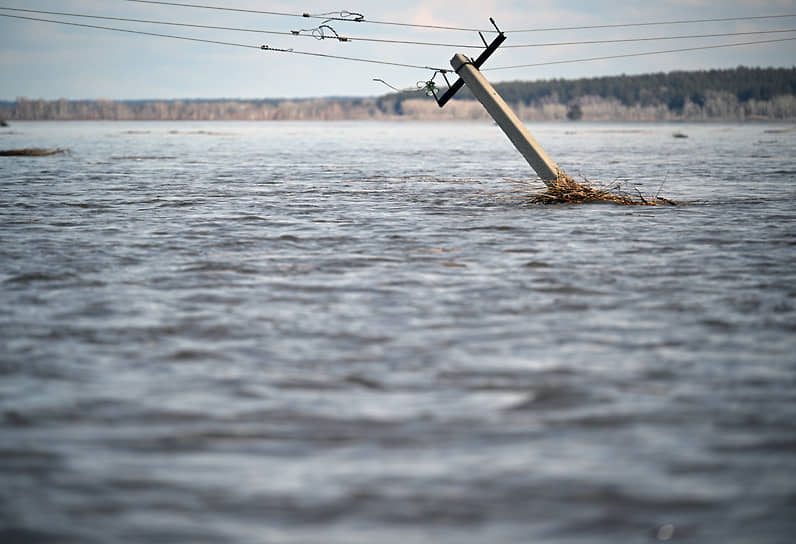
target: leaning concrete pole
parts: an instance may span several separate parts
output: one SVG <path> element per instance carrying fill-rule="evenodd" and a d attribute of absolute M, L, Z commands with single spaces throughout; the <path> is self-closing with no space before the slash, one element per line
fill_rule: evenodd
<path fill-rule="evenodd" d="M 450 61 L 453 68 L 472 93 L 484 106 L 491 116 L 538 175 L 548 186 L 564 173 L 548 155 L 523 124 L 473 63 L 465 56 L 457 53 Z"/>

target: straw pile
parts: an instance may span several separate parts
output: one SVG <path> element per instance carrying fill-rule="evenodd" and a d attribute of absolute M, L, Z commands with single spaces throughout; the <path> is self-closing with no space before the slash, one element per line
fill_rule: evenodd
<path fill-rule="evenodd" d="M 641 205 L 646 206 L 679 205 L 680 203 L 659 196 L 645 197 L 639 192 L 634 196 L 621 192 L 619 186 L 612 188 L 599 188 L 594 186 L 587 181 L 579 182 L 562 173 L 555 181 L 546 183 L 544 188 L 540 191 L 537 184 L 513 180 L 509 180 L 523 187 L 519 190 L 534 203 L 552 204 L 573 203 L 608 202 L 624 205 Z"/>

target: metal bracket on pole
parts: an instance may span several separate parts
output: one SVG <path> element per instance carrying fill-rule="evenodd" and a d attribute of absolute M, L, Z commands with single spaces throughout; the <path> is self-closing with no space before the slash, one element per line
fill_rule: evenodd
<path fill-rule="evenodd" d="M 490 21 L 498 32 L 498 36 L 490 43 L 477 59 L 473 60 L 472 63 L 476 68 L 480 68 L 483 64 L 497 49 L 501 44 L 505 41 L 506 37 L 502 31 L 498 28 L 493 18 L 490 17 Z M 452 84 L 449 83 L 449 87 L 445 93 L 439 97 L 434 92 L 434 96 L 439 106 L 442 107 L 461 89 L 464 84 L 463 80 L 460 78 Z M 442 74 L 447 83 L 447 78 L 444 72 Z M 483 41 L 486 43 L 482 34 L 479 32 Z"/>

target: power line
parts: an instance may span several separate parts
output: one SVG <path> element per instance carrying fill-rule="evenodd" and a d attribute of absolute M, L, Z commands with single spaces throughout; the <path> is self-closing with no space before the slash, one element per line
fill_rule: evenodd
<path fill-rule="evenodd" d="M 326 54 L 322 53 L 301 51 L 292 49 L 273 48 L 263 44 L 259 49 L 300 55 L 351 61 L 384 65 L 417 69 L 446 73 L 452 70 L 448 68 L 440 68 L 429 66 L 407 64 L 381 60 Z"/>
<path fill-rule="evenodd" d="M 713 45 L 685 48 L 645 52 L 614 55 L 575 59 L 556 61 L 552 61 L 536 63 L 494 67 L 490 68 L 485 68 L 481 71 L 491 71 L 543 66 L 550 65 L 606 60 L 633 57 L 671 53 L 694 51 L 750 45 L 764 44 L 796 40 L 796 36 L 792 38 L 785 38 L 747 42 Z"/>
<path fill-rule="evenodd" d="M 580 30 L 623 28 L 649 26 L 656 26 L 682 24 L 709 23 L 710 22 L 728 22 L 758 20 L 796 17 L 796 14 L 781 14 L 777 15 L 768 15 L 725 18 L 713 18 L 682 20 L 660 21 L 629 23 L 611 24 L 580 26 L 519 29 L 520 30 L 504 31 L 507 33 L 511 32 L 515 33 L 534 32 L 557 31 Z"/>
<path fill-rule="evenodd" d="M 308 13 L 291 13 L 271 11 L 257 10 L 204 5 L 188 3 L 173 2 L 152 0 L 125 0 L 131 2 L 179 7 L 197 8 L 233 12 L 280 16 L 334 20 L 361 22 L 365 19 L 361 14 L 347 11 L 333 12 L 315 15 Z"/>
<path fill-rule="evenodd" d="M 191 37 L 174 35 L 88 24 L 63 21 L 0 13 L 0 17 L 11 18 L 79 27 L 105 30 L 132 34 L 158 37 L 213 44 L 286 53 L 323 58 L 351 61 L 433 71 L 445 73 L 451 69 L 355 57 L 344 56 L 271 47 L 267 45 L 253 45 Z M 685 48 L 584 58 L 494 67 L 483 69 L 492 71 L 551 65 L 594 61 L 692 51 L 773 43 L 796 40 L 796 38 L 780 38 L 782 39 L 765 40 L 727 44 L 710 45 Z"/>
<path fill-rule="evenodd" d="M 205 39 L 156 33 L 137 30 L 125 29 L 95 25 L 53 20 L 26 16 L 15 15 L 0 13 L 0 17 L 19 19 L 32 21 L 43 22 L 86 28 L 98 29 L 142 35 L 169 38 L 198 42 L 259 49 L 259 46 L 250 45 L 230 42 Z"/>
<path fill-rule="evenodd" d="M 165 25 L 182 27 L 206 29 L 269 34 L 290 36 L 295 35 L 299 35 L 307 37 L 312 37 L 311 35 L 303 34 L 295 34 L 290 32 L 253 29 L 184 23 L 144 19 L 129 18 L 81 14 L 69 12 L 63 12 L 4 7 L 0 6 L 0 10 L 62 16 L 124 22 Z"/>
<path fill-rule="evenodd" d="M 63 21 L 0 13 L 0 17 L 4 17 L 57 24 L 87 28 L 98 29 L 125 33 L 158 37 L 214 44 L 295 54 L 300 55 L 368 63 L 426 70 L 437 72 L 449 72 L 449 69 L 379 60 L 328 54 L 270 47 L 266 44 L 261 46 L 214 40 L 166 34 L 88 24 Z"/>
<path fill-rule="evenodd" d="M 637 38 L 598 40 L 575 41 L 565 42 L 554 42 L 530 44 L 510 45 L 503 45 L 502 48 L 519 48 L 542 47 L 604 44 L 623 43 L 653 41 L 659 41 L 683 39 L 712 38 L 750 35 L 771 34 L 796 32 L 796 29 L 780 29 L 776 30 L 724 33 L 689 35 L 665 36 Z"/>
<path fill-rule="evenodd" d="M 311 37 L 319 40 L 319 35 L 303 33 L 301 32 L 311 32 L 318 29 L 313 29 L 289 32 L 260 29 L 195 24 L 145 19 L 92 15 L 69 12 L 63 12 L 4 7 L 0 6 L 0 10 L 72 17 L 114 21 L 164 25 L 193 28 L 254 33 L 289 36 Z M 346 42 L 355 41 L 430 46 L 465 48 L 483 48 L 481 44 L 463 44 L 428 42 L 358 37 L 341 36 L 336 33 L 331 36 L 321 36 L 320 39 L 335 39 Z"/>
<path fill-rule="evenodd" d="M 323 25 L 318 28 L 327 27 L 333 31 L 334 35 L 301 34 L 308 30 L 287 32 L 270 30 L 185 23 L 156 20 L 92 15 L 69 12 L 63 12 L 4 7 L 0 6 L 0 10 L 103 20 L 172 26 L 204 29 L 288 36 L 312 37 L 318 39 L 335 39 L 339 41 L 350 42 L 355 41 L 439 47 L 479 49 L 484 47 L 480 44 L 465 44 L 430 42 L 373 38 L 345 36 L 339 35 L 328 25 Z M 503 48 L 523 48 L 624 43 L 686 39 L 708 38 L 796 32 L 796 29 L 779 29 L 775 30 L 721 33 L 633 38 L 556 42 L 504 45 Z"/>
<path fill-rule="evenodd" d="M 233 8 L 200 4 L 154 0 L 125 0 L 129 2 L 193 8 L 281 16 L 334 20 L 428 29 L 476 32 L 493 32 L 495 29 L 471 28 L 441 25 L 429 25 L 367 19 L 364 15 L 357 18 L 343 17 L 331 17 L 327 14 L 293 13 Z M 573 30 L 600 29 L 663 25 L 715 22 L 725 22 L 755 20 L 796 17 L 796 14 L 777 14 L 752 16 L 662 21 L 614 24 L 520 29 L 505 30 L 504 33 L 516 33 Z M 352 15 L 352 12 L 344 12 L 339 13 Z"/>

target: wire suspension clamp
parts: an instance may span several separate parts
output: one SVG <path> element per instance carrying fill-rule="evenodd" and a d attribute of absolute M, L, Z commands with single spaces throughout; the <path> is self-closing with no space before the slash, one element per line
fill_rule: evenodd
<path fill-rule="evenodd" d="M 292 30 L 290 31 L 292 35 L 296 36 L 303 35 L 310 35 L 319 40 L 323 40 L 329 38 L 336 39 L 341 42 L 348 42 L 352 40 L 345 36 L 340 35 L 329 23 L 335 20 L 340 20 L 338 19 L 327 19 L 318 26 L 310 29 Z M 328 30 L 331 34 L 327 34 Z"/>
<path fill-rule="evenodd" d="M 345 10 L 337 11 L 313 14 L 308 12 L 301 13 L 303 18 L 327 18 L 331 20 L 361 22 L 365 22 L 365 16 L 361 13 Z"/>

